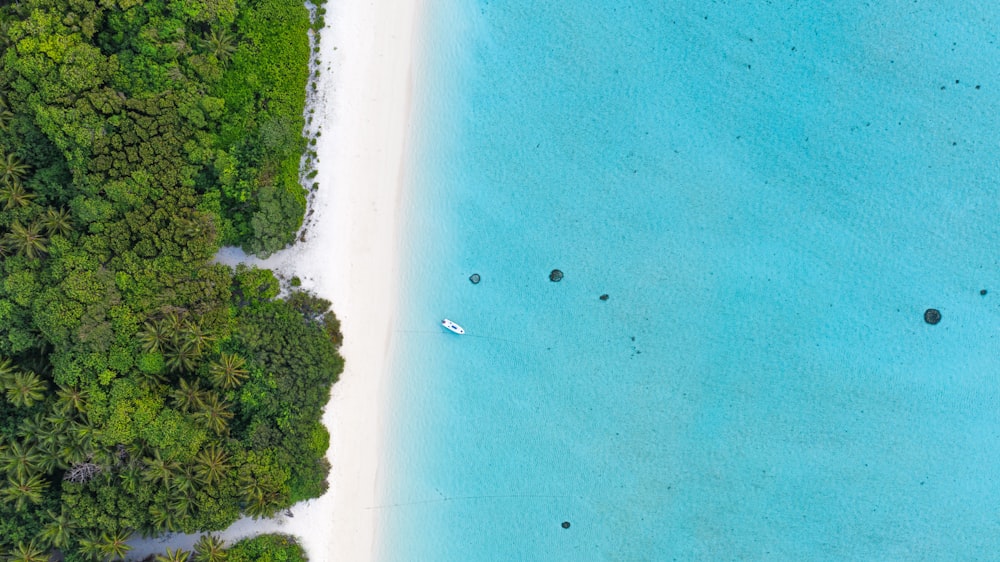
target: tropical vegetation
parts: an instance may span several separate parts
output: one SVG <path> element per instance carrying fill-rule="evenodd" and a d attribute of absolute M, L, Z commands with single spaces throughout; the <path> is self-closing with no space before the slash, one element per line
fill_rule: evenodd
<path fill-rule="evenodd" d="M 308 559 L 303 549 L 293 536 L 282 534 L 265 534 L 241 540 L 227 548 L 222 540 L 211 534 L 201 535 L 191 551 L 178 548 L 167 547 L 163 553 L 150 555 L 142 562 L 307 562 Z"/>
<path fill-rule="evenodd" d="M 238 542 L 226 551 L 228 562 L 306 562 L 307 558 L 302 548 L 292 536 L 277 534 L 270 534 L 255 537 Z"/>
<path fill-rule="evenodd" d="M 309 13 L 298 0 L 0 0 L 0 560 L 42 560 L 56 548 L 70 561 L 122 559 L 132 535 L 221 530 L 243 514 L 263 517 L 325 490 L 327 434 L 319 419 L 330 387 L 341 370 L 339 326 L 326 301 L 297 289 L 281 300 L 279 281 L 270 271 L 217 264 L 213 259 L 221 245 L 237 245 L 264 256 L 292 242 L 304 216 L 306 190 L 299 185 L 299 165 L 307 145 L 301 134 L 309 70 Z"/>

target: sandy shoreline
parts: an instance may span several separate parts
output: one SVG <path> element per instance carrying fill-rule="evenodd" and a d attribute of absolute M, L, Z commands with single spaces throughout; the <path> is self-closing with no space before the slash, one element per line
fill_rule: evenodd
<path fill-rule="evenodd" d="M 388 355 L 398 291 L 400 195 L 405 177 L 403 172 L 410 105 L 411 67 L 421 2 L 374 1 L 370 2 L 344 2 L 330 9 L 329 24 L 321 45 L 322 61 L 341 55 L 343 62 L 327 107 L 329 128 L 320 145 L 320 184 L 330 190 L 334 198 L 313 235 L 322 255 L 324 229 L 330 228 L 332 246 L 322 282 L 318 277 L 316 290 L 331 299 L 343 325 L 346 369 L 335 389 L 326 418 L 331 430 L 331 487 L 334 500 L 332 520 L 320 521 L 304 541 L 326 537 L 325 545 L 310 550 L 311 560 L 372 560 L 374 551 L 376 486 L 381 437 L 380 410 L 385 402 L 381 385 L 388 367 Z"/>
<path fill-rule="evenodd" d="M 423 2 L 396 2 L 392 0 L 333 0 L 327 4 L 326 27 L 321 33 L 318 93 L 309 106 L 315 109 L 312 126 L 322 131 L 315 148 L 319 156 L 316 179 L 321 186 L 315 195 L 304 241 L 265 260 L 245 260 L 302 279 L 304 287 L 331 301 L 343 327 L 346 368 L 334 389 L 323 419 L 332 434 L 328 455 L 332 468 L 328 494 L 292 508 L 292 518 L 284 515 L 266 521 L 241 520 L 219 535 L 229 541 L 265 532 L 286 532 L 299 537 L 312 562 L 372 561 L 376 534 L 374 507 L 381 441 L 380 410 L 384 404 L 382 384 L 388 364 L 391 330 L 397 298 L 400 194 L 405 177 L 403 171 L 410 101 L 411 64 Z M 176 536 L 135 542 L 133 557 L 162 552 L 166 546 L 189 548 L 196 537 Z M 246 257 L 239 251 L 225 250 L 219 260 L 233 264 Z"/>

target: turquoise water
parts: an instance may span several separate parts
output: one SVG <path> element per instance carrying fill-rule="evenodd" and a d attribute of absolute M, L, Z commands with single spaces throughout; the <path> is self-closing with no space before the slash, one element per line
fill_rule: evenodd
<path fill-rule="evenodd" d="M 382 561 L 783 560 L 993 560 L 1000 545 L 1000 192 L 1000 45 L 1000 9 L 987 2 L 800 2 L 436 0 L 429 3 L 424 55 L 417 68 L 410 182 L 402 205 L 407 218 L 402 302 L 394 339 L 389 442 L 380 470 L 379 556 Z M 467 336 L 450 335 L 436 324 L 446 316 L 464 325 Z M 923 311 L 941 309 L 941 324 L 924 324 Z M 559 284 L 546 277 L 554 267 L 566 272 Z"/>

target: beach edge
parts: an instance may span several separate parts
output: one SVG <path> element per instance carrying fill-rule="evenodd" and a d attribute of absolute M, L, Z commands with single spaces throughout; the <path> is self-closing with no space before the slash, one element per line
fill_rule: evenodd
<path fill-rule="evenodd" d="M 329 270 L 317 276 L 317 291 L 331 299 L 344 333 L 345 370 L 334 389 L 323 420 L 330 429 L 332 520 L 317 523 L 313 530 L 320 537 L 302 536 L 309 552 L 319 559 L 363 561 L 374 560 L 377 535 L 376 511 L 378 474 L 384 425 L 381 421 L 387 393 L 384 384 L 390 364 L 392 329 L 399 292 L 398 281 L 401 218 L 399 204 L 405 181 L 406 150 L 411 108 L 410 87 L 422 2 L 395 3 L 385 0 L 370 2 L 346 2 L 330 8 L 329 23 L 321 38 L 321 61 L 339 61 L 340 74 L 334 77 L 324 121 L 331 126 L 319 144 L 321 189 L 330 190 L 331 202 L 317 222 L 316 237 L 317 254 L 322 252 L 322 240 L 330 240 Z"/>

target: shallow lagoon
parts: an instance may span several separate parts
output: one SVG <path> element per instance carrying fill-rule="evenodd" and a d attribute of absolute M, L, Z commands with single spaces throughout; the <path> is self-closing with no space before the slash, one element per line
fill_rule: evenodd
<path fill-rule="evenodd" d="M 1000 128 L 1000 11 L 984 3 L 937 2 L 900 5 L 699 2 L 559 3 L 430 1 L 425 55 L 416 68 L 410 185 L 402 205 L 407 218 L 402 302 L 393 344 L 389 433 L 380 479 L 379 555 L 382 560 L 879 560 L 988 558 L 999 548 L 1000 458 L 995 453 L 1000 432 L 998 329 L 1000 325 L 1000 210 L 997 132 Z M 437 325 L 447 315 L 469 332 L 457 337 Z M 940 325 L 923 323 L 928 306 L 942 310 Z M 546 278 L 558 266 L 566 275 L 558 284 Z"/>

